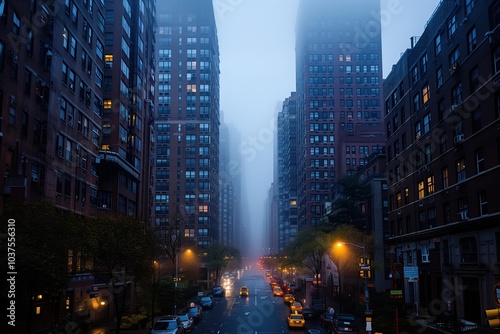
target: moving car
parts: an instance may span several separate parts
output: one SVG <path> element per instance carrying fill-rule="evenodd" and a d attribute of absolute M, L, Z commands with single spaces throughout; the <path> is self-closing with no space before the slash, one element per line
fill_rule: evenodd
<path fill-rule="evenodd" d="M 188 313 L 183 313 L 178 315 L 183 325 L 185 332 L 191 332 L 194 326 L 194 321 L 190 314 Z"/>
<path fill-rule="evenodd" d="M 290 309 L 291 313 L 295 313 L 296 312 L 301 313 L 303 309 L 302 304 L 300 302 L 296 301 L 295 300 L 292 304 L 291 302 Z"/>
<path fill-rule="evenodd" d="M 213 307 L 213 301 L 211 297 L 209 296 L 205 296 L 200 299 L 200 305 L 201 305 L 203 309 L 212 309 Z"/>
<path fill-rule="evenodd" d="M 283 296 L 283 291 L 279 286 L 275 286 L 273 289 L 273 295 L 276 296 Z"/>
<path fill-rule="evenodd" d="M 249 291 L 248 287 L 244 286 L 243 285 L 240 289 L 240 297 L 243 296 L 247 296 L 249 295 Z"/>
<path fill-rule="evenodd" d="M 295 298 L 293 294 L 285 294 L 284 297 L 284 302 L 287 303 L 293 303 L 295 300 Z"/>
<path fill-rule="evenodd" d="M 305 327 L 305 320 L 302 314 L 298 313 L 293 313 L 289 315 L 287 319 L 289 328 L 290 327 Z"/>
<path fill-rule="evenodd" d="M 173 315 L 169 315 L 167 316 L 163 316 L 159 318 L 151 329 L 151 334 L 184 334 L 185 332 L 184 328 L 179 316 Z"/>
<path fill-rule="evenodd" d="M 220 297 L 225 296 L 225 289 L 221 286 L 218 286 L 214 287 L 212 291 L 213 291 L 213 296 L 216 297 Z"/>

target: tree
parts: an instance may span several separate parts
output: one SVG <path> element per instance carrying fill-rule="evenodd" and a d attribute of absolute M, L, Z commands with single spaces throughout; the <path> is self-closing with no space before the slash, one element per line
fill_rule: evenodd
<path fill-rule="evenodd" d="M 127 284 L 133 280 L 138 280 L 147 275 L 150 271 L 153 260 L 149 249 L 154 240 L 152 232 L 144 222 L 125 216 L 118 215 L 86 219 L 85 223 L 80 225 L 83 235 L 86 235 L 84 249 L 93 259 L 92 273 L 109 287 L 114 300 L 116 319 L 116 333 L 119 333 L 121 320 L 125 310 L 125 303 L 127 296 Z"/>
<path fill-rule="evenodd" d="M 15 245 L 9 246 L 15 248 L 15 265 L 4 272 L 17 272 L 15 284 L 16 304 L 18 319 L 16 325 L 25 324 L 26 332 L 31 333 L 32 316 L 37 299 L 33 296 L 42 296 L 40 301 L 47 305 L 56 304 L 61 292 L 66 289 L 69 280 L 68 269 L 68 243 L 74 236 L 74 226 L 75 216 L 71 213 L 55 209 L 52 204 L 44 202 L 34 204 L 26 203 L 10 203 L 6 208 L 4 222 L 10 221 L 15 230 L 7 230 L 7 222 L 4 226 L 8 237 L 15 238 Z M 2 263 L 8 264 L 5 251 L 2 255 Z M 54 319 L 58 318 L 57 310 L 48 310 L 54 312 Z M 8 288 L 6 284 L 4 294 L 7 295 Z"/>
<path fill-rule="evenodd" d="M 333 200 L 332 207 L 332 211 L 329 217 L 329 222 L 330 226 L 333 225 L 348 224 L 356 226 L 359 230 L 365 230 L 364 215 L 359 206 L 372 197 L 370 185 L 361 183 L 359 179 L 359 175 L 350 175 L 352 176 L 347 176 L 340 180 L 336 186 L 339 188 L 339 195 Z"/>
<path fill-rule="evenodd" d="M 172 267 L 172 278 L 176 277 L 175 276 L 175 268 L 178 254 L 181 250 L 182 245 L 184 240 L 183 225 L 183 220 L 179 216 L 175 216 L 168 220 L 167 224 L 163 225 L 160 229 L 157 230 L 155 234 L 156 242 L 164 252 L 167 260 L 171 261 Z"/>
<path fill-rule="evenodd" d="M 286 254 L 288 254 L 283 263 L 284 264 L 301 266 L 307 268 L 314 276 L 316 283 L 318 283 L 319 277 L 322 271 L 322 258 L 329 248 L 328 234 L 318 229 L 312 228 L 308 228 L 298 233 L 294 241 L 286 247 Z M 316 285 L 317 289 L 317 294 L 319 294 L 319 284 Z"/>
<path fill-rule="evenodd" d="M 230 259 L 239 257 L 239 250 L 232 247 L 215 242 L 210 245 L 207 251 L 207 256 L 206 263 L 207 269 L 215 273 L 215 281 L 217 285 L 219 285 L 221 276 L 222 269 L 227 267 Z"/>

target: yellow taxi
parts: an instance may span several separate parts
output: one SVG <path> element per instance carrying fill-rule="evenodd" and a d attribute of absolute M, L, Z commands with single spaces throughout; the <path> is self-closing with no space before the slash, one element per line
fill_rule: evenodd
<path fill-rule="evenodd" d="M 302 305 L 299 301 L 295 301 L 291 303 L 290 307 L 290 311 L 293 313 L 301 313 L 303 309 Z"/>
<path fill-rule="evenodd" d="M 295 299 L 293 294 L 285 294 L 284 297 L 284 302 L 287 303 L 292 303 L 296 300 Z"/>
<path fill-rule="evenodd" d="M 288 326 L 291 327 L 305 327 L 305 320 L 302 314 L 298 313 L 293 313 L 289 315 L 287 319 L 288 321 Z"/>
<path fill-rule="evenodd" d="M 240 289 L 240 296 L 247 296 L 249 295 L 249 291 L 248 287 L 244 286 L 243 285 Z"/>
<path fill-rule="evenodd" d="M 273 295 L 276 296 L 283 296 L 283 291 L 280 286 L 275 286 L 273 289 Z"/>

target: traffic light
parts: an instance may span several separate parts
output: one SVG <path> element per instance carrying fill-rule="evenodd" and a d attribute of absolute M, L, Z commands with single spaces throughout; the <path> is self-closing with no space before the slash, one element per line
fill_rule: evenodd
<path fill-rule="evenodd" d="M 500 308 L 495 308 L 497 309 L 491 309 L 485 310 L 485 315 L 487 319 L 489 327 L 492 328 L 500 328 Z"/>

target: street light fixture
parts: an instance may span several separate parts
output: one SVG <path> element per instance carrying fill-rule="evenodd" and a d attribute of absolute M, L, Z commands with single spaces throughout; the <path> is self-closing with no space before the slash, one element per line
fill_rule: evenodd
<path fill-rule="evenodd" d="M 364 275 L 363 280 L 364 278 L 364 284 L 365 306 L 365 314 L 367 323 L 366 326 L 367 333 L 371 333 L 371 313 L 369 307 L 369 293 L 368 286 L 366 280 L 368 277 L 368 275 Z M 365 245 L 359 245 L 354 243 L 344 242 L 337 242 L 337 246 L 349 245 L 363 250 L 363 261 L 360 261 L 359 265 L 361 270 L 370 270 L 370 263 L 366 256 L 366 249 Z"/>

